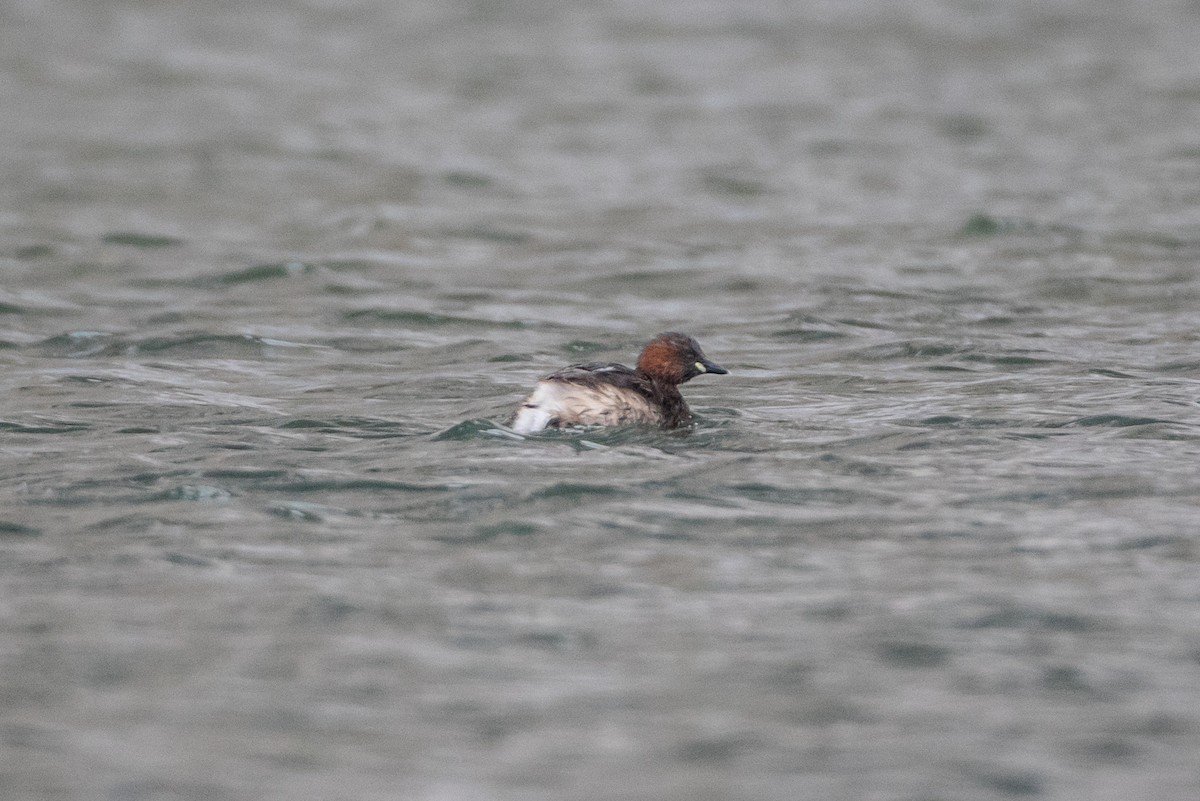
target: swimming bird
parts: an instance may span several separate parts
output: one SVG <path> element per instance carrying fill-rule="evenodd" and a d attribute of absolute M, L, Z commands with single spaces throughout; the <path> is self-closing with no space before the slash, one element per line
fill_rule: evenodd
<path fill-rule="evenodd" d="M 570 365 L 541 379 L 532 394 L 519 406 L 511 423 L 512 430 L 520 434 L 529 434 L 551 427 L 559 428 L 577 425 L 613 425 L 650 424 L 669 429 L 692 423 L 692 414 L 677 386 L 701 374 L 728 374 L 727 370 L 706 358 L 695 338 L 684 334 L 667 331 L 656 336 L 643 348 L 635 369 L 616 363 L 591 363 Z"/>

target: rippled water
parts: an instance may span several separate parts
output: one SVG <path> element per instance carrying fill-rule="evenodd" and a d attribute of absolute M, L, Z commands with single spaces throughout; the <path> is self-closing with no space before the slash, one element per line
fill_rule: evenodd
<path fill-rule="evenodd" d="M 1194 3 L 747 2 L 204 4 L 15 2 L 0 9 L 0 532 L 0 797 L 19 799 L 1075 799 L 1190 798 L 1200 792 L 1200 275 L 1200 8 Z M 692 431 L 606 430 L 516 437 L 502 423 L 540 375 L 574 360 L 632 360 L 646 338 L 665 328 L 689 331 L 731 375 L 702 377 L 683 388 L 700 420 Z"/>

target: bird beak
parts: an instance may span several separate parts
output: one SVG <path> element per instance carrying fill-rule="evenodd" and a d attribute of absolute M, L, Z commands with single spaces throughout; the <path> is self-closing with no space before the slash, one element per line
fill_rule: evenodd
<path fill-rule="evenodd" d="M 695 367 L 699 373 L 728 374 L 728 370 L 707 359 L 703 358 L 695 362 Z"/>

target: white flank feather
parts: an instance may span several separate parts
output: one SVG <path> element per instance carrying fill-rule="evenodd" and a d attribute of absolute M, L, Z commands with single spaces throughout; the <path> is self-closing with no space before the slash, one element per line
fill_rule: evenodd
<path fill-rule="evenodd" d="M 546 382 L 540 382 L 532 393 L 519 408 L 511 427 L 518 434 L 529 434 L 544 430 L 552 419 L 561 413 L 561 403 L 557 386 Z"/>

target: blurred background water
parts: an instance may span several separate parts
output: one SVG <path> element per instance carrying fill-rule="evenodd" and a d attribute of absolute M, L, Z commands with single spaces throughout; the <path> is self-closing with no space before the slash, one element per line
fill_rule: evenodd
<path fill-rule="evenodd" d="M 0 795 L 7 799 L 956 799 L 1183 799 L 1200 795 L 1200 309 L 1200 5 L 1192 0 L 597 2 L 181 2 L 177 0 L 9 0 L 0 10 Z M 700 421 L 691 432 L 613 430 L 514 438 L 501 425 L 538 376 L 574 360 L 630 360 L 653 333 L 687 330 L 731 373 L 684 387 Z"/>

